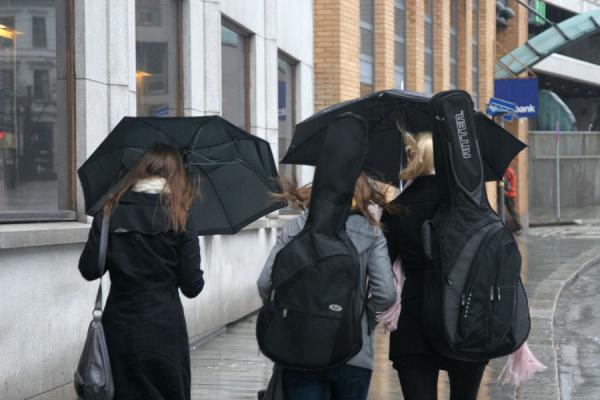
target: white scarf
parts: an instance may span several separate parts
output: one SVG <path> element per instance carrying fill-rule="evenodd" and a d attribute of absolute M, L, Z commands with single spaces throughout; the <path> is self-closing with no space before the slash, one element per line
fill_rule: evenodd
<path fill-rule="evenodd" d="M 166 179 L 158 176 L 154 176 L 146 178 L 140 180 L 134 185 L 132 189 L 134 192 L 138 192 L 152 194 L 159 194 L 163 192 L 169 192 L 169 188 L 167 184 Z"/>

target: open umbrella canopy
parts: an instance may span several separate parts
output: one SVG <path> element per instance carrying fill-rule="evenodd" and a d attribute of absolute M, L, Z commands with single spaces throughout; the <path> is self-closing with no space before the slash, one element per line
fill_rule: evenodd
<path fill-rule="evenodd" d="M 370 95 L 336 104 L 317 112 L 297 125 L 290 146 L 281 163 L 294 164 L 315 165 L 330 122 L 337 116 L 347 112 L 352 112 L 361 116 L 367 121 L 369 128 L 368 153 L 365 163 L 365 171 L 375 178 L 385 182 L 398 183 L 398 175 L 404 155 L 404 146 L 397 125 L 397 119 L 402 116 L 402 123 L 408 131 L 414 133 L 431 130 L 433 125 L 433 117 L 429 110 L 429 96 L 395 89 L 376 92 Z M 476 116 L 476 126 L 483 160 L 486 181 L 500 180 L 510 162 L 526 145 L 479 111 Z"/>
<path fill-rule="evenodd" d="M 93 215 L 98 211 L 109 194 L 116 190 L 120 181 L 142 156 L 145 150 L 158 143 L 171 146 L 180 151 L 189 174 L 199 174 L 201 179 L 201 197 L 194 201 L 189 214 L 191 226 L 201 235 L 214 234 L 233 234 L 260 217 L 285 206 L 283 202 L 274 202 L 271 194 L 282 191 L 277 182 L 277 171 L 269 143 L 239 128 L 218 116 L 202 117 L 182 117 L 164 118 L 142 117 L 125 117 L 121 121 L 79 169 L 78 174 L 83 188 L 87 215 Z"/>

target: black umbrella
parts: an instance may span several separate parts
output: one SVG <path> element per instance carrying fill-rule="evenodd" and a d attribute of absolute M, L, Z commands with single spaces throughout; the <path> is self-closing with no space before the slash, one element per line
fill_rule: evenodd
<path fill-rule="evenodd" d="M 78 174 L 82 184 L 88 216 L 97 212 L 108 195 L 117 188 L 120 181 L 134 164 L 140 159 L 146 149 L 157 143 L 170 145 L 180 151 L 190 174 L 200 174 L 202 196 L 193 203 L 190 212 L 190 222 L 199 235 L 235 233 L 248 224 L 269 213 L 285 206 L 283 202 L 274 202 L 271 193 L 281 192 L 277 182 L 277 171 L 269 143 L 244 131 L 218 116 L 202 117 L 177 117 L 171 118 L 125 117 L 120 122 L 79 169 Z"/>
<path fill-rule="evenodd" d="M 398 174 L 402 161 L 404 146 L 396 124 L 398 117 L 402 116 L 402 122 L 408 131 L 415 133 L 432 129 L 433 121 L 429 108 L 430 96 L 393 89 L 376 92 L 367 96 L 339 103 L 318 112 L 297 124 L 292 141 L 281 163 L 293 164 L 315 165 L 330 121 L 337 116 L 346 112 L 353 112 L 364 118 L 369 126 L 369 150 L 365 164 L 365 170 L 376 179 L 386 182 L 398 183 Z M 505 170 L 510 162 L 526 145 L 504 129 L 492 121 L 479 111 L 476 116 L 476 126 L 484 163 L 485 181 L 493 181 L 502 179 Z"/>

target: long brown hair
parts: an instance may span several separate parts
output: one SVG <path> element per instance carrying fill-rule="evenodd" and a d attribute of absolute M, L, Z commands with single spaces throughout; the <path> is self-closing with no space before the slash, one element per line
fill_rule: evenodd
<path fill-rule="evenodd" d="M 102 207 L 103 215 L 109 215 L 119 202 L 122 196 L 131 189 L 141 180 L 153 177 L 160 177 L 165 179 L 165 188 L 160 192 L 159 203 L 166 211 L 169 219 L 170 229 L 178 232 L 185 231 L 188 212 L 194 198 L 199 196 L 199 176 L 189 176 L 180 155 L 173 147 L 162 144 L 155 144 L 145 152 L 142 158 L 127 174 L 119 190 L 108 199 Z"/>
<path fill-rule="evenodd" d="M 371 182 L 365 173 L 361 173 L 355 185 L 352 207 L 360 212 L 368 221 L 373 226 L 379 227 L 380 223 L 377 217 L 373 215 L 369 209 L 369 205 L 375 204 L 380 206 L 389 213 L 394 214 L 398 213 L 399 209 L 396 205 L 387 201 L 385 194 L 376 188 L 376 182 Z M 280 178 L 281 185 L 283 190 L 282 193 L 274 193 L 273 195 L 276 199 L 288 201 L 293 208 L 301 210 L 305 210 L 309 206 L 312 188 L 310 184 L 302 186 L 298 186 L 295 179 L 290 179 Z"/>

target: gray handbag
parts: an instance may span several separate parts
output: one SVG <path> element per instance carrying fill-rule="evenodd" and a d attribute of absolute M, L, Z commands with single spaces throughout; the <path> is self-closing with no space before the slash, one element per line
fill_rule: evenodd
<path fill-rule="evenodd" d="M 74 377 L 74 386 L 80 400 L 112 400 L 114 396 L 114 384 L 107 346 L 102 321 L 102 276 L 105 268 L 108 236 L 108 228 L 110 216 L 105 216 L 102 222 L 98 266 L 100 270 L 100 283 L 97 294 L 93 314 L 93 318 L 89 326 L 86 340 Z"/>

